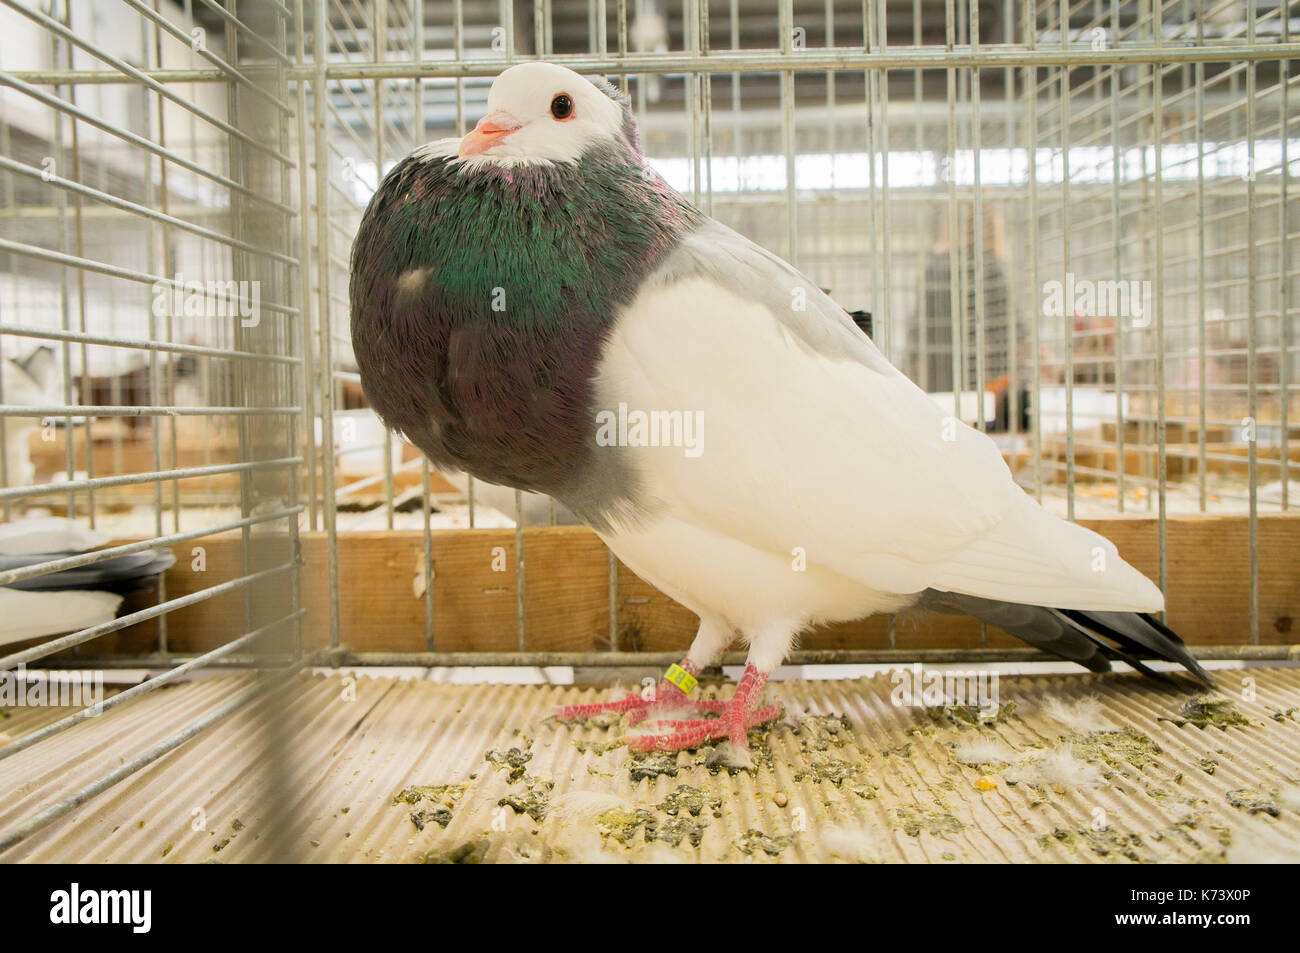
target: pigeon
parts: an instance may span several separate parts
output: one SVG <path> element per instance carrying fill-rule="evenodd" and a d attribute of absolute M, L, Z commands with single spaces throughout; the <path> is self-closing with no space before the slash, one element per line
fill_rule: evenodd
<path fill-rule="evenodd" d="M 487 113 L 466 136 L 422 145 L 390 170 L 371 199 L 353 244 L 350 281 L 351 334 L 364 392 L 377 413 L 440 467 L 460 469 L 486 482 L 552 495 L 599 536 L 629 569 L 698 615 L 699 629 L 689 651 L 652 690 L 616 701 L 563 707 L 562 719 L 620 711 L 637 730 L 628 740 L 633 750 L 674 750 L 727 741 L 740 760 L 748 758 L 747 729 L 778 717 L 779 705 L 761 703 L 766 681 L 807 627 L 914 607 L 968 614 L 1098 673 L 1119 658 L 1148 673 L 1144 657 L 1178 662 L 1207 684 L 1209 677 L 1174 633 L 1152 615 L 1164 609 L 1163 593 L 1102 536 L 1050 514 L 1017 485 L 993 441 L 950 415 L 891 364 L 841 307 L 791 265 L 693 207 L 646 162 L 626 96 L 607 83 L 543 61 L 505 69 L 490 86 Z M 745 671 L 730 699 L 707 699 L 694 692 L 700 673 L 738 639 L 749 647 Z"/>

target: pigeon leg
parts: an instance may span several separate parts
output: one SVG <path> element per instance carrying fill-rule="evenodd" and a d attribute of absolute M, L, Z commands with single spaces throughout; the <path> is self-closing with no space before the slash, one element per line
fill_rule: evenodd
<path fill-rule="evenodd" d="M 758 703 L 768 676 L 750 662 L 734 694 L 718 718 L 657 722 L 671 728 L 667 733 L 634 735 L 627 739 L 628 749 L 636 751 L 658 750 L 671 751 L 697 747 L 711 740 L 728 740 L 736 756 L 743 761 L 748 761 L 747 731 L 750 727 L 773 720 L 779 715 L 782 706 L 775 704 L 759 707 Z"/>
<path fill-rule="evenodd" d="M 617 701 L 563 706 L 557 709 L 556 716 L 559 720 L 571 720 L 609 713 L 627 713 L 628 724 L 638 724 L 649 716 L 673 711 L 690 712 L 722 712 L 726 706 L 726 702 L 704 699 L 692 700 L 681 685 L 691 687 L 702 668 L 694 665 L 688 656 L 675 666 L 670 667 L 669 671 L 656 687 L 649 692 L 635 693 Z"/>
<path fill-rule="evenodd" d="M 561 706 L 556 712 L 558 720 L 569 720 L 609 713 L 626 713 L 629 726 L 637 724 L 654 714 L 709 712 L 720 713 L 727 707 L 724 701 L 707 699 L 693 700 L 688 697 L 700 672 L 717 660 L 734 637 L 734 631 L 723 624 L 702 620 L 696 637 L 686 658 L 670 668 L 658 685 L 650 692 L 635 693 L 618 701 L 580 705 Z"/>

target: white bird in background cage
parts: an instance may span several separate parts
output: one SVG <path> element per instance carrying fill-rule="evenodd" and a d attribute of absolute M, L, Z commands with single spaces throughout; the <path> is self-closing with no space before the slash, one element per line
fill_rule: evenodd
<path fill-rule="evenodd" d="M 72 588 L 56 581 L 63 573 L 54 573 L 31 580 L 23 587 L 0 586 L 0 645 L 22 641 L 104 623 L 114 618 L 124 598 L 121 593 Z M 109 543 L 110 535 L 87 528 L 76 521 L 52 517 L 33 517 L 0 525 L 0 570 L 17 569 L 59 557 L 90 551 Z M 145 554 L 145 562 L 152 560 L 154 554 Z"/>
<path fill-rule="evenodd" d="M 113 620 L 127 593 L 151 586 L 176 560 L 169 551 L 150 550 L 98 562 L 91 566 L 52 572 L 0 587 L 0 645 L 86 628 Z M 74 520 L 40 515 L 0 524 L 0 571 L 19 570 L 53 560 L 83 554 L 106 544 L 111 538 Z M 63 376 L 55 347 L 41 341 L 6 337 L 3 376 L 5 402 L 15 406 L 39 407 L 61 405 Z M 17 416 L 4 417 L 4 486 L 26 486 L 36 483 L 36 468 L 31 455 L 31 441 L 39 429 L 56 426 L 86 428 L 86 417 L 60 417 L 54 420 Z M 120 369 L 123 363 L 98 364 L 91 362 L 92 371 L 105 365 Z M 75 371 L 80 369 L 80 355 L 76 356 Z"/>
<path fill-rule="evenodd" d="M 551 494 L 590 525 L 631 570 L 700 615 L 700 630 L 688 654 L 649 696 L 565 708 L 563 718 L 617 710 L 657 728 L 629 739 L 632 748 L 672 750 L 724 738 L 743 762 L 747 728 L 776 717 L 778 708 L 759 701 L 765 681 L 807 626 L 918 606 L 973 615 L 1047 651 L 1102 672 L 1117 658 L 1146 670 L 1140 658 L 1169 659 L 1210 680 L 1176 635 L 1147 613 L 1163 610 L 1164 595 L 1099 535 L 1049 514 L 1017 486 L 991 440 L 945 413 L 887 360 L 838 305 L 787 263 L 693 208 L 644 162 L 628 101 L 612 87 L 548 63 L 509 68 L 492 85 L 486 117 L 463 139 L 437 141 L 414 152 L 385 179 L 366 213 L 353 248 L 351 296 L 353 342 L 365 392 L 380 416 L 442 466 L 454 466 L 490 482 Z M 698 674 L 738 638 L 749 644 L 748 666 L 734 696 L 726 702 L 691 697 Z"/>

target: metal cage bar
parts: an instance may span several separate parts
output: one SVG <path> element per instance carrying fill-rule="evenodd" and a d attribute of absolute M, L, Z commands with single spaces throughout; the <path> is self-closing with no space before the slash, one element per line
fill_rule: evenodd
<path fill-rule="evenodd" d="M 304 405 L 302 327 L 309 315 L 296 288 L 307 267 L 294 237 L 303 213 L 294 186 L 301 172 L 291 133 L 290 39 L 302 26 L 282 4 L 202 4 L 210 19 L 199 20 L 192 6 L 124 0 L 122 20 L 100 30 L 73 3 L 54 3 L 46 12 L 6 0 L 0 21 L 30 38 L 31 57 L 63 73 L 90 58 L 111 66 L 127 85 L 81 99 L 81 84 L 66 77 L 36 86 L 7 73 L 0 77 L 0 180 L 5 201 L 0 220 L 0 419 L 4 429 L 0 499 L 7 520 L 50 510 L 91 529 L 112 527 L 97 544 L 9 563 L 0 575 L 7 607 L 0 629 L 0 674 L 21 678 L 27 664 L 51 658 L 78 666 L 78 647 L 117 633 L 174 665 L 168 622 L 177 611 L 224 597 L 241 603 L 221 644 L 109 698 L 14 740 L 1 749 L 7 760 L 92 717 L 163 687 L 201 666 L 245 652 L 284 675 L 304 666 L 298 574 Z M 182 726 L 155 745 L 64 798 L 2 825 L 2 852 L 269 692 L 273 679 Z M 69 573 L 95 574 L 123 561 L 156 567 L 68 632 L 51 600 L 75 596 L 59 587 Z M 205 586 L 206 548 L 223 539 L 238 543 L 234 577 Z M 162 553 L 182 544 L 193 556 L 194 582 L 169 592 Z M 220 84 L 191 85 L 164 77 L 169 63 L 186 71 L 199 61 L 215 66 Z M 39 433 L 60 449 L 47 454 L 27 438 Z"/>

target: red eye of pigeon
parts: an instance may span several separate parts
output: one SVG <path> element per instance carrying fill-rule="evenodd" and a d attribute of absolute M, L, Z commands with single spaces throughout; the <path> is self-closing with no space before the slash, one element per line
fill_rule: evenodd
<path fill-rule="evenodd" d="M 573 101 L 569 95 L 562 93 L 556 95 L 551 102 L 550 109 L 551 113 L 556 120 L 563 121 L 573 118 Z"/>

